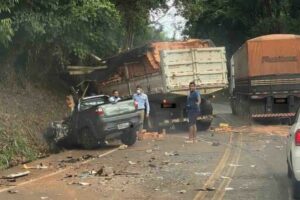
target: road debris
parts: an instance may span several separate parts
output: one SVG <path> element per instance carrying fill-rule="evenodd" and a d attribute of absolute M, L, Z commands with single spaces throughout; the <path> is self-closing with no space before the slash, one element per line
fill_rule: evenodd
<path fill-rule="evenodd" d="M 157 166 L 151 163 L 150 162 L 149 167 L 154 168 L 158 167 Z"/>
<path fill-rule="evenodd" d="M 121 171 L 119 172 L 115 172 L 114 176 L 115 175 L 122 175 L 129 176 L 127 175 L 134 176 L 141 175 L 139 173 L 135 172 L 129 172 Z"/>
<path fill-rule="evenodd" d="M 24 171 L 26 172 L 21 172 L 13 174 L 8 175 L 3 177 L 5 179 L 13 179 L 22 177 L 26 176 L 30 174 L 30 171 Z"/>
<path fill-rule="evenodd" d="M 222 132 L 220 133 L 225 132 L 232 132 L 233 130 L 233 129 L 229 124 L 225 123 L 220 123 L 218 127 L 213 129 L 211 129 L 215 132 Z"/>
<path fill-rule="evenodd" d="M 148 149 L 147 151 L 146 149 L 146 153 L 152 153 L 154 151 L 152 149 Z"/>
<path fill-rule="evenodd" d="M 206 190 L 209 191 L 215 191 L 217 189 L 214 187 L 207 187 Z"/>
<path fill-rule="evenodd" d="M 83 155 L 82 158 L 81 156 L 82 160 L 86 160 L 94 158 L 94 156 L 89 154 L 85 154 L 87 155 Z"/>
<path fill-rule="evenodd" d="M 209 172 L 195 172 L 194 174 L 198 176 L 209 176 L 213 173 Z"/>
<path fill-rule="evenodd" d="M 129 164 L 131 165 L 135 165 L 138 164 L 132 161 L 128 161 Z"/>
<path fill-rule="evenodd" d="M 138 132 L 138 140 L 145 140 L 149 139 L 156 140 L 163 140 L 165 138 L 166 134 L 165 130 L 164 132 L 163 130 L 162 133 L 154 132 L 147 132 L 146 130 L 142 130 L 139 134 Z"/>
<path fill-rule="evenodd" d="M 220 143 L 218 142 L 214 142 L 213 141 L 212 146 L 220 146 Z"/>
<path fill-rule="evenodd" d="M 255 168 L 257 166 L 255 165 L 251 165 L 251 168 Z"/>
<path fill-rule="evenodd" d="M 181 194 L 184 194 L 188 191 L 184 190 L 179 190 L 181 191 L 176 191 Z"/>
<path fill-rule="evenodd" d="M 234 189 L 235 188 L 228 187 L 224 189 L 226 190 L 224 191 L 233 191 Z"/>
<path fill-rule="evenodd" d="M 222 179 L 232 179 L 229 177 L 225 176 L 221 176 Z"/>
<path fill-rule="evenodd" d="M 204 188 L 197 189 L 194 191 L 214 191 L 217 189 L 214 187 L 208 187 Z"/>
<path fill-rule="evenodd" d="M 122 144 L 124 145 L 120 145 L 118 149 L 120 150 L 124 150 L 128 148 L 128 145 Z"/>
<path fill-rule="evenodd" d="M 167 156 L 179 156 L 179 153 L 176 151 L 172 151 L 170 152 L 166 152 L 164 153 L 166 157 Z"/>
<path fill-rule="evenodd" d="M 231 167 L 241 167 L 243 165 L 235 164 L 232 163 L 228 165 Z"/>
<path fill-rule="evenodd" d="M 68 184 L 71 185 L 75 185 L 86 186 L 90 186 L 91 184 L 92 183 L 84 182 L 72 182 Z"/>
<path fill-rule="evenodd" d="M 29 166 L 25 164 L 23 166 L 24 169 L 48 169 L 48 166 L 44 165 L 43 164 L 43 163 L 38 164 L 40 165 L 34 166 Z"/>
<path fill-rule="evenodd" d="M 95 175 L 100 176 L 113 176 L 115 173 L 112 167 L 108 167 L 102 166 L 96 173 Z"/>
<path fill-rule="evenodd" d="M 17 190 L 8 190 L 7 192 L 10 194 L 15 194 L 20 192 Z"/>
<path fill-rule="evenodd" d="M 74 176 L 71 174 L 66 174 L 64 178 L 72 178 Z"/>

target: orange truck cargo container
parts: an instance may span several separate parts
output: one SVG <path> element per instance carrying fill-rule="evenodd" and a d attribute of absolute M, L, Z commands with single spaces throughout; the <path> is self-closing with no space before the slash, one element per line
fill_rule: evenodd
<path fill-rule="evenodd" d="M 146 45 L 114 56 L 106 60 L 107 66 L 113 73 L 107 73 L 104 78 L 98 80 L 98 92 L 102 94 L 110 94 L 113 90 L 117 89 L 121 96 L 129 96 L 133 94 L 137 85 L 140 85 L 148 95 L 151 109 L 150 116 L 151 125 L 155 128 L 169 127 L 174 124 L 186 124 L 187 119 L 185 110 L 186 98 L 189 88 L 189 82 L 194 80 L 198 86 L 203 98 L 201 105 L 202 114 L 199 118 L 198 124 L 201 129 L 208 129 L 211 123 L 212 117 L 212 106 L 206 97 L 211 96 L 212 93 L 228 87 L 225 47 L 215 47 L 210 40 L 193 39 L 193 40 L 169 42 L 154 42 Z"/>
<path fill-rule="evenodd" d="M 293 118 L 299 105 L 300 91 L 300 36 L 288 34 L 275 34 L 263 36 L 246 41 L 244 45 L 238 49 L 231 59 L 230 82 L 230 90 L 232 98 L 231 104 L 233 113 L 241 115 L 249 115 L 254 118 Z"/>

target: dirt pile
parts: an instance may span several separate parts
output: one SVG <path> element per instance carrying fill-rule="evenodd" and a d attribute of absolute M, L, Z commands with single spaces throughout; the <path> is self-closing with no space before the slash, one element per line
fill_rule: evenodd
<path fill-rule="evenodd" d="M 25 88 L 15 87 L 5 87 L 0 84 L 0 162 L 0 169 L 14 165 L 23 162 L 34 159 L 46 151 L 46 147 L 42 139 L 42 133 L 49 123 L 50 121 L 62 119 L 66 113 L 67 109 L 65 106 L 64 97 L 65 96 L 56 94 L 48 90 L 35 87 L 28 83 Z"/>

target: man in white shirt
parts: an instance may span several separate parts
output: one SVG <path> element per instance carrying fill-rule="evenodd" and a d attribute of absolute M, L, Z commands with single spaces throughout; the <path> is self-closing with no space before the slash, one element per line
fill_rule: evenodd
<path fill-rule="evenodd" d="M 140 85 L 136 87 L 136 92 L 133 96 L 133 98 L 138 104 L 138 110 L 142 111 L 141 112 L 141 119 L 143 122 L 144 124 L 144 117 L 146 116 L 147 120 L 148 119 L 150 111 L 150 106 L 149 102 L 148 97 L 143 91 Z M 140 128 L 140 132 L 142 131 L 143 127 L 142 125 Z"/>
<path fill-rule="evenodd" d="M 109 99 L 109 102 L 114 103 L 116 103 L 122 99 L 119 97 L 119 92 L 116 90 L 115 89 L 112 93 L 112 95 Z"/>

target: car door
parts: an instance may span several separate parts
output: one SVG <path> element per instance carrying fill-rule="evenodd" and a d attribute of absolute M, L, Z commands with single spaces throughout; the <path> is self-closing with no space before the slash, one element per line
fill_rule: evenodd
<path fill-rule="evenodd" d="M 289 130 L 288 136 L 287 147 L 287 158 L 289 162 L 290 163 L 291 163 L 290 160 L 290 152 L 293 151 L 294 146 L 295 147 L 293 143 L 294 141 L 295 133 L 299 127 L 300 109 L 300 107 L 299 107 L 296 114 L 295 118 L 295 122 L 294 120 L 293 124 Z"/>

